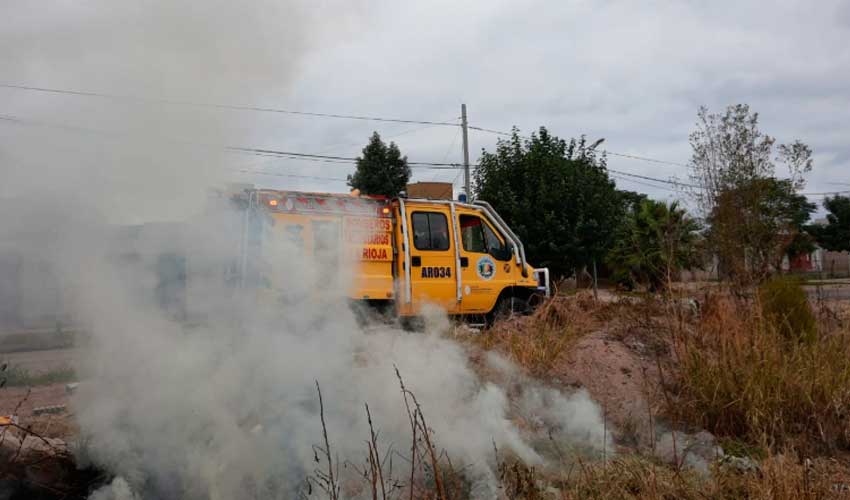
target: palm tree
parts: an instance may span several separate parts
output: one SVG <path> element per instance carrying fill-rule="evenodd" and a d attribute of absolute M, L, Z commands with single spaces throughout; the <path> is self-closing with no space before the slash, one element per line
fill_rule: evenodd
<path fill-rule="evenodd" d="M 628 214 L 618 233 L 615 243 L 606 260 L 616 280 L 631 287 L 637 284 L 645 285 L 652 291 L 666 287 L 682 269 L 699 266 L 697 247 L 699 226 L 676 201 L 670 204 L 652 200 L 644 200 Z"/>

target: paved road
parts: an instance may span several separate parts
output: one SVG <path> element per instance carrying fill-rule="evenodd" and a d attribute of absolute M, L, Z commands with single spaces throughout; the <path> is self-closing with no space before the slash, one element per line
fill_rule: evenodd
<path fill-rule="evenodd" d="M 804 288 L 811 298 L 820 298 L 828 300 L 846 300 L 850 299 L 850 284 L 842 283 L 829 283 L 831 284 L 815 285 L 806 285 Z"/>

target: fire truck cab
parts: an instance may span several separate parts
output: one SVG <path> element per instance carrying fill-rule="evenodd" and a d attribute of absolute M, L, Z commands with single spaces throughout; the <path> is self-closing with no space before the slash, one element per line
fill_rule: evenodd
<path fill-rule="evenodd" d="M 523 244 L 488 203 L 481 201 L 471 203 L 443 200 L 373 197 L 271 190 L 248 190 L 240 196 L 247 202 L 248 225 L 265 224 L 274 234 L 293 239 L 309 254 L 322 259 L 327 268 L 351 269 L 348 297 L 373 304 L 391 304 L 400 317 L 418 316 L 426 304 L 437 305 L 451 315 L 487 317 L 497 312 L 525 312 L 533 301 L 550 293 L 548 269 L 533 269 L 526 261 Z M 273 259 L 274 255 L 265 255 L 264 259 Z"/>

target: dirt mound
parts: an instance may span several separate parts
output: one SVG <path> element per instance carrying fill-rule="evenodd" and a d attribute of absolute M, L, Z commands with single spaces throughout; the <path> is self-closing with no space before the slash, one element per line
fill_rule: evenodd
<path fill-rule="evenodd" d="M 564 359 L 553 367 L 551 374 L 551 382 L 557 385 L 577 387 L 584 387 L 602 407 L 606 418 L 612 425 L 620 443 L 634 446 L 647 443 L 653 438 L 650 424 L 655 413 L 649 402 L 655 400 L 655 392 L 660 378 L 656 363 L 649 357 L 610 335 L 607 331 L 603 330 L 589 334 L 578 340 Z"/>

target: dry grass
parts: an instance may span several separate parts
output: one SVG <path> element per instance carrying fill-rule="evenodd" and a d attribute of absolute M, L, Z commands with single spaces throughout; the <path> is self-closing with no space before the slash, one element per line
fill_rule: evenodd
<path fill-rule="evenodd" d="M 670 412 L 685 421 L 699 425 L 719 435 L 738 437 L 773 449 L 790 444 L 806 452 L 827 451 L 850 448 L 850 335 L 845 331 L 820 331 L 814 342 L 803 342 L 780 333 L 776 325 L 765 319 L 755 303 L 716 298 L 707 305 L 694 333 L 680 335 L 676 343 L 677 361 L 671 367 L 678 397 L 671 399 Z"/>
<path fill-rule="evenodd" d="M 515 317 L 499 322 L 480 334 L 467 338 L 483 349 L 496 351 L 503 354 L 532 375 L 539 377 L 547 375 L 568 352 L 569 347 L 578 339 L 600 326 L 606 306 L 594 301 L 589 294 L 579 294 L 572 297 L 556 297 L 539 306 L 532 315 L 525 317 Z"/>
<path fill-rule="evenodd" d="M 475 338 L 476 345 L 503 353 L 534 376 L 545 377 L 559 363 L 563 362 L 578 339 L 591 332 L 605 330 L 609 338 L 646 347 L 640 354 L 656 360 L 664 373 L 660 386 L 665 420 L 675 426 L 707 429 L 722 439 L 727 450 L 735 456 L 750 456 L 760 464 L 758 472 L 742 473 L 716 463 L 709 478 L 643 457 L 622 456 L 606 464 L 590 464 L 562 469 L 563 478 L 530 477 L 528 469 L 510 468 L 503 475 L 508 498 L 782 498 L 850 498 L 850 349 L 850 330 L 845 312 L 819 302 L 813 312 L 805 302 L 763 304 L 765 293 L 736 298 L 715 289 L 700 296 L 699 304 L 682 297 L 632 299 L 610 304 L 595 303 L 588 295 L 554 298 L 529 317 L 506 320 Z M 813 333 L 809 316 L 817 320 Z M 806 332 L 795 332 L 802 323 Z"/>
<path fill-rule="evenodd" d="M 663 367 L 664 379 L 660 385 L 667 423 L 692 428 L 705 428 L 720 437 L 725 449 L 734 456 L 751 456 L 759 466 L 756 471 L 742 472 L 722 463 L 714 463 L 708 476 L 636 455 L 622 455 L 605 463 L 566 464 L 554 472 L 543 473 L 515 464 L 500 466 L 500 477 L 505 498 L 538 499 L 628 498 L 632 499 L 715 498 L 789 499 L 850 498 L 850 367 L 850 343 L 849 316 L 819 303 L 813 314 L 817 321 L 816 334 L 795 335 L 792 307 L 763 307 L 758 293 L 741 300 L 713 289 L 701 297 L 698 304 L 685 298 L 626 300 L 611 304 L 599 304 L 586 295 L 554 298 L 529 317 L 507 320 L 473 338 L 476 345 L 501 352 L 532 374 L 544 378 L 556 364 L 564 361 L 576 341 L 588 333 L 605 330 L 609 339 L 648 347 L 643 354 Z"/>
<path fill-rule="evenodd" d="M 750 472 L 740 472 L 728 466 L 720 464 L 715 466 L 710 477 L 687 470 L 679 470 L 645 457 L 634 455 L 621 456 L 608 462 L 582 463 L 562 470 L 560 475 L 547 477 L 519 464 L 504 465 L 500 470 L 501 488 L 506 498 L 527 500 L 550 499 L 570 500 L 591 499 L 639 499 L 643 500 L 692 499 L 769 499 L 778 500 L 850 498 L 850 467 L 833 460 L 801 460 L 795 453 L 772 455 L 760 463 L 758 469 Z"/>

